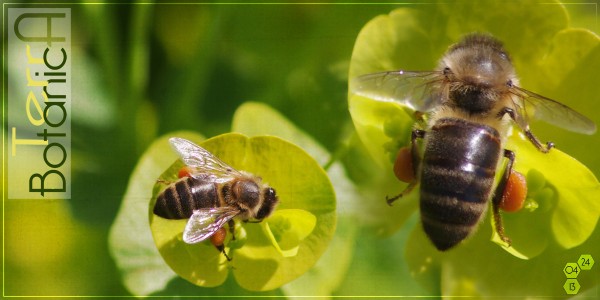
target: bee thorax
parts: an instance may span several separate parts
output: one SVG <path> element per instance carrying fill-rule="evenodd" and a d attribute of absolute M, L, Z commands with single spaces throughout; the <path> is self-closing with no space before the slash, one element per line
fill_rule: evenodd
<path fill-rule="evenodd" d="M 467 86 L 462 85 L 456 88 L 451 89 L 449 96 L 451 105 L 471 114 L 483 114 L 492 111 L 495 107 L 497 100 L 497 95 L 488 88 Z"/>
<path fill-rule="evenodd" d="M 245 210 L 252 210 L 259 204 L 260 200 L 260 190 L 258 184 L 253 181 L 245 180 L 239 180 L 232 185 L 232 189 L 233 199 L 237 199 L 236 204 L 241 208 Z"/>

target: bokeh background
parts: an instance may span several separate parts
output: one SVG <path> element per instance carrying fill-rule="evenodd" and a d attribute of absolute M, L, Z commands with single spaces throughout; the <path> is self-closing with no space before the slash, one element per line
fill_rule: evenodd
<path fill-rule="evenodd" d="M 4 295 L 129 295 L 108 248 L 108 233 L 117 213 L 133 169 L 140 155 L 155 138 L 170 131 L 186 129 L 199 132 L 207 137 L 229 132 L 234 111 L 245 101 L 263 102 L 277 110 L 332 153 L 343 158 L 344 147 L 353 136 L 353 126 L 347 107 L 347 74 L 353 47 L 358 32 L 371 19 L 399 7 L 419 8 L 420 4 L 272 4 L 253 5 L 177 4 L 80 4 L 71 4 L 73 61 L 72 152 L 72 199 L 51 201 L 5 200 L 3 208 L 4 258 Z M 335 295 L 368 294 L 368 286 L 376 286 L 382 294 L 401 294 L 390 278 L 358 275 L 402 265 L 402 249 L 408 234 L 402 231 L 393 237 L 379 238 L 370 235 L 354 243 L 370 246 L 355 252 L 354 261 L 373 261 L 372 267 L 362 264 L 354 265 L 333 289 Z M 570 27 L 583 27 L 598 33 L 597 3 L 564 5 L 570 15 Z M 411 294 L 428 294 L 419 288 L 407 286 Z M 174 288 L 192 289 L 187 282 L 177 282 Z M 598 176 L 600 172 L 599 165 L 587 165 Z M 351 162 L 345 161 L 347 169 L 361 169 Z M 597 152 L 589 151 L 589 161 L 596 161 Z M 8 85 L 12 75 L 4 68 L 2 76 L 8 76 Z M 398 274 L 405 276 L 409 273 L 405 267 Z M 198 287 L 193 292 L 200 295 L 204 292 Z M 361 180 L 354 172 L 352 180 Z"/>

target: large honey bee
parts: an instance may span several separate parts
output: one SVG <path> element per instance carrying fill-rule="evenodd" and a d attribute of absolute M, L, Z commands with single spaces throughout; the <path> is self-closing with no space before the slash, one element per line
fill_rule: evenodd
<path fill-rule="evenodd" d="M 543 145 L 531 131 L 528 122 L 530 116 L 575 132 L 593 134 L 597 128 L 591 120 L 562 104 L 519 87 L 517 77 L 509 55 L 498 40 L 489 35 L 476 33 L 465 36 L 460 42 L 449 47 L 435 71 L 421 72 L 399 70 L 364 75 L 356 78 L 351 82 L 350 89 L 352 93 L 381 101 L 395 101 L 414 110 L 421 124 L 413 129 L 411 137 L 410 159 L 415 177 L 401 194 L 387 199 L 388 204 L 407 194 L 420 182 L 420 212 L 423 229 L 438 250 L 444 251 L 458 244 L 474 231 L 487 208 L 491 199 L 496 232 L 509 245 L 511 240 L 505 235 L 499 210 L 515 158 L 515 152 L 503 148 L 510 125 L 514 123 L 540 152 L 547 153 L 554 145 L 550 142 Z M 507 158 L 506 167 L 494 189 L 495 174 L 502 164 L 502 157 Z M 422 155 L 419 154 L 417 139 L 424 139 Z"/>
<path fill-rule="evenodd" d="M 261 221 L 272 213 L 278 202 L 278 198 L 274 189 L 261 182 L 261 178 L 244 171 L 239 171 L 228 165 L 203 148 L 187 140 L 180 138 L 170 138 L 170 143 L 186 166 L 179 173 L 180 180 L 169 184 L 167 188 L 158 195 L 153 213 L 163 218 L 170 219 L 189 219 L 183 233 L 183 241 L 191 245 L 205 240 L 209 238 L 218 250 L 224 254 L 227 259 L 232 260 L 225 251 L 223 243 L 227 232 L 223 227 L 227 222 L 232 236 L 234 232 L 234 217 L 242 221 Z"/>

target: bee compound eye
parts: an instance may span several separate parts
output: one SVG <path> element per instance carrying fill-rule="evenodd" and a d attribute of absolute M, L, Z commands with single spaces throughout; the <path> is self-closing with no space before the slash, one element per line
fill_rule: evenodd
<path fill-rule="evenodd" d="M 508 87 L 513 87 L 513 83 L 512 80 L 509 79 L 506 84 Z"/>
<path fill-rule="evenodd" d="M 269 187 L 264 190 L 264 200 L 261 207 L 258 212 L 256 218 L 257 219 L 261 220 L 269 216 L 273 211 L 278 202 L 278 201 L 275 190 L 274 189 Z"/>
<path fill-rule="evenodd" d="M 452 73 L 451 69 L 449 67 L 445 67 L 443 70 L 443 75 L 448 75 Z"/>
<path fill-rule="evenodd" d="M 268 202 L 273 203 L 273 204 L 277 202 L 278 201 L 277 197 L 276 192 L 274 189 L 269 187 L 266 192 L 266 194 L 265 196 Z"/>

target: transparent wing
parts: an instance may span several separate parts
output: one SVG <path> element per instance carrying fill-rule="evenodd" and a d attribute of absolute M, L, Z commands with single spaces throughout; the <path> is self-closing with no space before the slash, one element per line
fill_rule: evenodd
<path fill-rule="evenodd" d="M 518 124 L 523 130 L 528 128 L 527 120 L 531 118 L 542 120 L 548 123 L 571 131 L 586 134 L 593 134 L 596 130 L 596 126 L 594 122 L 586 117 L 565 105 L 556 101 L 521 88 L 513 86 L 510 91 L 517 97 L 513 97 L 513 101 L 516 105 L 520 113 L 516 115 Z"/>
<path fill-rule="evenodd" d="M 225 224 L 240 212 L 237 208 L 229 207 L 219 207 L 215 208 L 211 208 L 195 210 L 187 223 L 183 233 L 183 242 L 190 244 L 194 244 L 203 241 L 211 236 Z"/>
<path fill-rule="evenodd" d="M 230 180 L 234 177 L 241 176 L 242 174 L 232 167 L 225 163 L 208 151 L 192 142 L 182 138 L 170 138 L 169 140 L 173 148 L 179 155 L 185 164 L 191 168 L 193 172 L 190 175 L 195 178 L 200 179 L 210 179 L 216 182 L 225 182 Z"/>
<path fill-rule="evenodd" d="M 425 72 L 419 71 L 407 71 L 400 70 L 396 71 L 392 71 L 368 74 L 357 77 L 352 80 L 349 87 L 351 93 L 377 100 L 386 102 L 391 101 L 397 102 L 407 106 L 413 110 L 425 112 L 430 110 L 436 106 L 440 101 L 439 93 L 434 89 L 444 78 L 442 72 L 438 71 L 429 71 Z"/>

